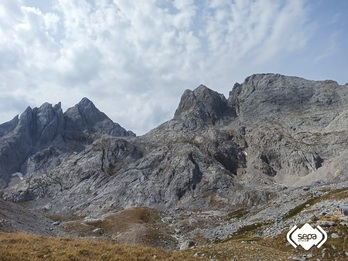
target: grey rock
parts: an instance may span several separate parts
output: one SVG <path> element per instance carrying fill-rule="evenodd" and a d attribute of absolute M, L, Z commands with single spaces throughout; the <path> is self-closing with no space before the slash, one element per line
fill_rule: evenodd
<path fill-rule="evenodd" d="M 310 253 L 305 256 L 308 258 L 312 258 L 314 256 L 312 255 L 314 254 Z"/>
<path fill-rule="evenodd" d="M 311 216 L 310 220 L 313 221 L 318 221 L 319 219 L 316 215 L 312 215 L 314 216 Z"/>
<path fill-rule="evenodd" d="M 51 221 L 40 214 L 41 213 L 31 211 L 19 205 L 15 204 L 11 202 L 7 202 L 1 199 L 0 200 L 0 231 L 10 232 L 19 231 L 24 231 L 28 233 L 38 234 L 43 235 L 57 235 L 57 231 L 51 231 L 48 229 L 51 225 Z"/>
<path fill-rule="evenodd" d="M 52 204 L 48 203 L 49 204 L 47 204 L 42 208 L 46 211 L 48 211 L 52 209 Z"/>
<path fill-rule="evenodd" d="M 90 144 L 97 138 L 96 133 L 100 135 L 105 134 L 116 136 L 135 136 L 132 132 L 128 132 L 116 123 L 114 123 L 103 113 L 98 110 L 91 101 L 84 97 L 81 102 L 74 107 L 69 109 L 63 114 L 60 103 L 54 106 L 48 103 L 44 103 L 41 107 L 33 109 L 29 107 L 23 112 L 18 119 L 18 116 L 9 122 L 0 125 L 0 189 L 9 184 L 11 180 L 11 174 L 17 172 L 23 173 L 25 177 L 36 176 L 43 174 L 47 169 L 51 169 L 59 166 L 63 158 L 75 151 L 83 150 L 86 144 Z"/>
<path fill-rule="evenodd" d="M 256 170 L 268 175 L 275 176 L 284 181 L 292 184 L 291 176 L 295 173 L 301 177 L 305 176 L 318 170 L 323 165 L 323 157 L 338 148 L 338 144 L 331 143 L 333 150 L 326 148 L 322 138 L 336 135 L 330 131 L 322 130 L 326 127 L 337 117 L 337 111 L 346 111 L 345 106 L 340 107 L 346 99 L 347 89 L 340 86 L 336 83 L 331 81 L 318 82 L 305 80 L 297 77 L 289 77 L 272 74 L 261 74 L 248 77 L 243 84 L 236 84 L 230 94 L 229 101 L 236 111 L 239 119 L 246 128 L 246 140 L 249 146 L 249 154 L 254 161 Z M 296 144 L 301 144 L 300 148 Z"/>
<path fill-rule="evenodd" d="M 214 124 L 218 121 L 220 121 L 225 117 L 229 119 L 236 116 L 235 112 L 233 107 L 229 106 L 227 99 L 223 95 L 211 90 L 203 85 L 201 85 L 193 91 L 187 89 L 182 96 L 180 103 L 175 113 L 174 117 L 179 117 L 185 120 L 188 126 L 193 126 L 197 127 L 201 126 L 199 122 Z"/>
<path fill-rule="evenodd" d="M 333 221 L 319 221 L 318 224 L 322 227 L 330 227 L 338 225 Z"/>
<path fill-rule="evenodd" d="M 341 237 L 336 233 L 332 233 L 331 236 L 331 238 L 336 239 Z"/>
<path fill-rule="evenodd" d="M 290 257 L 287 259 L 291 260 L 300 261 L 306 261 L 307 260 L 306 257 Z"/>
<path fill-rule="evenodd" d="M 19 120 L 19 118 L 17 114 L 11 121 L 1 124 L 0 125 L 0 137 L 2 137 L 6 135 L 15 129 L 15 128 L 18 124 Z"/>
<path fill-rule="evenodd" d="M 53 142 L 54 139 L 60 129 L 63 125 L 63 114 L 59 104 L 54 107 L 46 103 L 39 108 L 32 109 L 28 107 L 19 118 L 19 121 L 15 120 L 12 124 L 10 132 L 0 138 L 0 182 L 3 186 L 9 183 L 11 174 L 15 172 L 19 172 L 26 174 L 25 170 L 22 169 L 22 166 L 33 151 L 35 151 L 39 148 Z"/>
<path fill-rule="evenodd" d="M 93 233 L 99 236 L 101 236 L 104 232 L 105 231 L 101 228 L 97 228 L 93 230 Z"/>
<path fill-rule="evenodd" d="M 186 241 L 182 244 L 180 246 L 180 250 L 184 250 L 189 248 L 195 245 L 195 242 L 192 240 L 188 240 Z"/>
<path fill-rule="evenodd" d="M 103 112 L 99 111 L 91 101 L 87 98 L 83 98 L 78 104 L 73 107 L 68 109 L 64 114 L 65 124 L 65 130 L 64 137 L 68 139 L 77 139 L 83 141 L 90 138 L 83 134 L 87 133 L 91 134 L 96 133 L 106 134 L 114 136 L 135 136 L 134 133 L 127 131 L 118 124 L 111 121 Z"/>

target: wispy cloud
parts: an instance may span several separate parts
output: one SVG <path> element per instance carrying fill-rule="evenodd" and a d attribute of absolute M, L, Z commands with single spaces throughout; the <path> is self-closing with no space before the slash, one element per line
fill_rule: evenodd
<path fill-rule="evenodd" d="M 328 38 L 327 46 L 326 47 L 324 52 L 323 52 L 313 60 L 317 63 L 323 62 L 322 61 L 326 58 L 330 57 L 339 50 L 339 36 L 337 32 L 332 32 L 332 33 Z"/>

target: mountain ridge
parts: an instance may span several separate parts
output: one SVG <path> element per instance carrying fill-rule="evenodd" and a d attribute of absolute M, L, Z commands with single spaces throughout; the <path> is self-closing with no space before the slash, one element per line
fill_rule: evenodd
<path fill-rule="evenodd" d="M 310 184 L 317 180 L 334 179 L 338 181 L 345 178 L 344 172 L 345 164 L 337 155 L 345 152 L 348 145 L 344 136 L 348 131 L 344 124 L 346 112 L 347 88 L 332 81 L 314 81 L 275 74 L 256 74 L 246 78 L 242 84 L 236 83 L 230 93 L 228 98 L 202 85 L 193 90 L 185 90 L 173 118 L 141 136 L 135 138 L 131 133 L 119 129 L 87 99 L 82 99 L 81 104 L 68 109 L 64 114 L 66 131 L 57 141 L 58 145 L 45 148 L 30 157 L 23 169 L 29 173 L 25 180 L 4 190 L 3 198 L 15 201 L 50 198 L 58 209 L 71 204 L 69 212 L 84 215 L 91 215 L 136 206 L 144 206 L 166 209 L 184 208 L 193 209 L 210 209 L 229 208 L 242 204 L 253 205 L 265 202 L 278 195 L 276 183 L 284 186 Z M 328 129 L 330 125 L 342 128 L 340 134 Z M 46 127 L 60 129 L 60 119 L 55 124 Z M 0 124 L 0 129 L 11 129 L 11 124 L 7 123 L 6 128 Z M 58 146 L 62 141 L 64 146 Z"/>
<path fill-rule="evenodd" d="M 90 100 L 84 98 L 74 107 L 69 109 L 63 113 L 60 102 L 54 106 L 48 103 L 44 103 L 38 108 L 31 108 L 30 106 L 19 116 L 14 117 L 11 121 L 4 123 L 0 125 L 0 149 L 1 154 L 0 161 L 0 184 L 3 188 L 10 180 L 9 174 L 16 172 L 22 172 L 25 176 L 28 160 L 34 154 L 51 146 L 63 153 L 68 150 L 77 151 L 83 149 L 86 144 L 92 143 L 93 139 L 90 135 L 95 133 L 122 136 L 135 136 L 132 132 L 128 132 L 118 124 L 114 123 L 103 113 L 98 110 Z M 83 114 L 73 109 L 79 108 Z M 88 119 L 89 122 L 82 123 L 84 119 Z M 86 114 L 84 110 L 88 110 Z M 76 122 L 80 123 L 74 125 Z"/>

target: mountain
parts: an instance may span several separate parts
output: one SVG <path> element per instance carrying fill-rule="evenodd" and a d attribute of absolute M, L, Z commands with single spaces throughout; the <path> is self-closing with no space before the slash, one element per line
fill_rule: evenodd
<path fill-rule="evenodd" d="M 38 108 L 33 108 L 28 107 L 21 115 L 6 123 L 0 125 L 0 187 L 4 188 L 8 185 L 13 177 L 13 173 L 20 172 L 26 177 L 38 175 L 43 173 L 48 169 L 54 168 L 60 165 L 65 155 L 81 151 L 101 135 L 105 134 L 113 136 L 135 136 L 132 132 L 128 132 L 118 124 L 113 122 L 103 113 L 98 110 L 90 100 L 83 98 L 77 105 L 63 113 L 61 107 L 60 103 L 54 106 L 47 103 Z"/>
<path fill-rule="evenodd" d="M 202 85 L 193 90 L 186 90 L 182 96 L 173 118 L 141 136 L 136 136 L 112 121 L 85 98 L 77 105 L 63 113 L 60 104 L 53 106 L 47 103 L 38 108 L 28 108 L 19 117 L 0 125 L 0 160 L 1 204 L 14 210 L 6 213 L 25 213 L 31 211 L 59 223 L 52 233 L 99 237 L 119 242 L 146 244 L 168 248 L 183 248 L 192 244 L 192 240 L 214 242 L 241 235 L 254 238 L 256 230 L 269 238 L 278 235 L 291 226 L 317 221 L 338 220 L 337 207 L 343 205 L 348 195 L 347 169 L 348 127 L 348 85 L 340 85 L 334 81 L 314 81 L 276 74 L 256 74 L 246 78 L 244 82 L 235 84 L 227 97 Z M 2 224 L 14 224 L 0 208 L 0 215 L 6 216 Z M 18 202 L 26 207 L 10 204 L 2 200 Z M 49 227 L 47 220 L 43 218 L 42 227 Z M 275 242 L 285 241 L 276 237 Z"/>
<path fill-rule="evenodd" d="M 241 84 L 235 84 L 228 98 L 202 85 L 192 91 L 185 90 L 173 119 L 164 123 L 143 136 L 136 137 L 112 121 L 95 107 L 92 102 L 85 98 L 77 105 L 63 113 L 59 104 L 54 106 L 46 103 L 39 108 L 29 108 L 20 116 L 0 126 L 1 134 L 1 178 L 3 188 L 9 183 L 12 173 L 19 172 L 24 173 L 24 180 L 4 190 L 3 198 L 15 201 L 50 198 L 59 210 L 70 205 L 69 212 L 83 215 L 103 213 L 133 206 L 146 206 L 161 209 L 213 209 L 226 208 L 242 204 L 253 205 L 265 202 L 277 195 L 273 183 L 285 186 L 309 184 L 317 180 L 344 180 L 346 164 L 344 159 L 347 152 L 347 86 L 341 86 L 333 81 L 313 81 L 275 74 L 257 74 L 249 77 Z"/>

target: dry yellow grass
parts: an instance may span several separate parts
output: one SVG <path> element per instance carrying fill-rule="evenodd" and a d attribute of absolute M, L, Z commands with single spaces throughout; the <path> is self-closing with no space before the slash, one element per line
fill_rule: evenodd
<path fill-rule="evenodd" d="M 193 248 L 182 251 L 166 251 L 154 248 L 124 245 L 101 241 L 47 237 L 30 235 L 22 233 L 0 233 L 0 260 L 8 261 L 23 260 L 27 261 L 40 260 L 56 260 L 60 261 L 73 260 L 133 260 L 173 260 L 177 261 L 186 260 L 237 260 L 241 261 L 258 260 L 287 260 L 289 254 L 285 251 L 281 251 L 268 246 L 264 246 L 255 242 L 251 244 L 238 241 L 232 241 L 224 243 L 206 245 Z"/>
<path fill-rule="evenodd" d="M 197 259 L 183 252 L 167 252 L 154 248 L 130 246 L 105 242 L 87 240 L 59 238 L 36 236 L 29 235 L 22 233 L 0 233 L 0 261 L 11 261 L 26 260 L 30 261 L 37 260 L 56 260 L 61 261 L 72 260 L 121 260 L 177 260 L 195 260 Z"/>
<path fill-rule="evenodd" d="M 337 221 L 337 226 L 325 228 L 329 236 L 328 240 L 320 250 L 314 247 L 309 251 L 306 251 L 299 246 L 296 250 L 286 242 L 286 231 L 274 238 L 252 238 L 246 231 L 241 238 L 241 235 L 223 243 L 205 244 L 182 251 L 167 251 L 157 248 L 134 246 L 119 244 L 108 241 L 103 241 L 35 236 L 22 233 L 0 233 L 0 261 L 10 261 L 25 260 L 29 261 L 38 260 L 97 260 L 173 260 L 177 261 L 186 260 L 236 260 L 241 261 L 260 260 L 288 260 L 289 257 L 294 258 L 301 257 L 310 253 L 314 256 L 307 260 L 348 260 L 346 255 L 347 249 L 347 242 L 348 226 L 340 225 Z M 136 221 L 146 212 L 140 211 L 133 212 Z M 337 233 L 340 237 L 335 239 L 331 237 L 331 233 Z"/>

